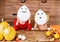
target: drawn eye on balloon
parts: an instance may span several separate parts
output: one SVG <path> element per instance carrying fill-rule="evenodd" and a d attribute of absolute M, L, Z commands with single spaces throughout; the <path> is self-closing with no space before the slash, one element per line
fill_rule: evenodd
<path fill-rule="evenodd" d="M 47 17 L 44 11 L 40 10 L 38 10 L 35 16 L 35 22 L 39 25 L 44 25 L 47 21 Z"/>
<path fill-rule="evenodd" d="M 17 17 L 22 21 L 26 21 L 29 20 L 30 16 L 31 15 L 29 10 L 27 6 L 26 5 L 22 5 L 24 6 L 20 7 L 17 13 Z"/>
<path fill-rule="evenodd" d="M 41 13 L 42 15 L 44 14 L 42 13 Z"/>

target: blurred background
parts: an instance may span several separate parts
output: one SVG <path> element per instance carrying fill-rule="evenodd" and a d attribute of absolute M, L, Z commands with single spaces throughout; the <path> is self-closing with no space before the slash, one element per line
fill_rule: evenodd
<path fill-rule="evenodd" d="M 39 9 L 41 9 L 48 15 L 49 15 L 50 18 L 48 22 L 48 26 L 51 24 L 56 24 L 60 25 L 60 0 L 0 0 L 0 21 L 1 23 L 1 18 L 4 18 L 4 21 L 6 21 L 10 23 L 12 25 L 13 25 L 13 21 L 16 16 L 18 10 L 21 6 L 25 4 L 30 10 L 31 12 L 31 17 L 32 27 L 34 24 L 34 16 Z"/>

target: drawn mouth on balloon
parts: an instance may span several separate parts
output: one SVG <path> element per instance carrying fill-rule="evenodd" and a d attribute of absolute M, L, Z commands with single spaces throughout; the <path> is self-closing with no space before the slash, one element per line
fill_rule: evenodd
<path fill-rule="evenodd" d="M 22 11 L 22 13 L 26 13 L 26 11 Z"/>
<path fill-rule="evenodd" d="M 40 20 L 42 17 L 39 17 Z"/>

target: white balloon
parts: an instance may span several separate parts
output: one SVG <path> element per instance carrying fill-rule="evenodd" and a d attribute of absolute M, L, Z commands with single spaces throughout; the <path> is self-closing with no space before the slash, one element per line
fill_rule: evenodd
<path fill-rule="evenodd" d="M 18 20 L 19 18 L 20 20 L 25 22 L 25 21 L 29 20 L 30 16 L 30 12 L 27 6 L 26 5 L 22 5 L 24 6 L 20 7 L 17 13 Z"/>
<path fill-rule="evenodd" d="M 47 17 L 45 13 L 46 12 L 41 11 L 43 10 L 38 10 L 38 11 L 35 16 L 35 22 L 39 25 L 44 25 L 47 21 Z"/>

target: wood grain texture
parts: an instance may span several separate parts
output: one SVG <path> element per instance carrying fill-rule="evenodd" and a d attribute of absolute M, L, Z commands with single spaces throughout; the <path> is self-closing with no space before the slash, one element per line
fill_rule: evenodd
<path fill-rule="evenodd" d="M 34 17 L 36 13 L 39 9 L 41 9 L 47 14 L 51 17 L 50 18 L 48 22 L 48 25 L 53 24 L 59 24 L 60 26 L 60 0 L 47 0 L 47 2 L 46 3 L 42 3 L 41 0 L 26 0 L 26 2 L 25 3 L 21 3 L 21 1 L 19 0 L 7 0 L 3 1 L 5 0 L 0 0 L 0 5 L 1 3 L 0 8 L 0 18 L 2 18 L 3 17 L 5 21 L 10 22 L 11 25 L 13 20 L 16 16 L 12 14 L 16 14 L 19 8 L 24 4 L 26 4 L 26 5 L 29 9 L 31 12 L 32 26 L 34 25 Z M 1 21 L 1 20 L 0 19 L 0 21 Z"/>
<path fill-rule="evenodd" d="M 53 42 L 53 40 L 46 38 L 45 32 L 47 31 L 31 31 L 23 30 L 19 30 L 18 32 L 17 30 L 17 35 L 20 34 L 24 35 L 25 37 L 26 35 L 26 40 L 23 41 L 22 39 L 20 42 Z M 15 42 L 15 40 L 11 41 L 5 41 L 8 42 Z M 60 42 L 60 40 L 56 41 L 58 42 L 59 41 Z"/>

